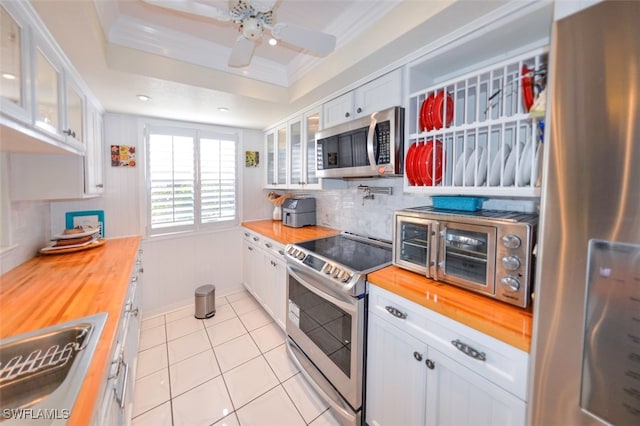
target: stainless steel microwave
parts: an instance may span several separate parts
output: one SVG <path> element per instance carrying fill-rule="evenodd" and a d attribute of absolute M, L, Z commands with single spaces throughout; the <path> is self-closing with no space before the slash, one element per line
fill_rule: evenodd
<path fill-rule="evenodd" d="M 534 265 L 533 249 L 535 245 L 538 219 L 537 215 L 512 212 L 493 211 L 463 212 L 434 209 L 430 207 L 418 207 L 394 212 L 395 224 L 393 232 L 393 265 L 422 274 L 429 278 L 462 287 L 520 307 L 528 307 L 531 301 Z"/>
<path fill-rule="evenodd" d="M 325 178 L 338 178 L 403 175 L 404 108 L 400 107 L 393 107 L 316 133 L 317 167 L 317 176 Z"/>

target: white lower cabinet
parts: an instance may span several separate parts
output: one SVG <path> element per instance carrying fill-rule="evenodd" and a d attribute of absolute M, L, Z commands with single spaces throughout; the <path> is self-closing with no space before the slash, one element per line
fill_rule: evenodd
<path fill-rule="evenodd" d="M 260 278 L 261 254 L 261 250 L 259 245 L 260 237 L 245 232 L 245 238 L 243 242 L 243 282 L 248 291 L 261 303 L 260 297 L 257 290 L 258 286 L 257 282 Z"/>
<path fill-rule="evenodd" d="M 244 230 L 243 253 L 243 281 L 246 288 L 272 317 L 283 330 L 286 322 L 286 267 L 284 257 L 284 245 L 248 230 Z"/>
<path fill-rule="evenodd" d="M 369 426 L 417 425 L 524 425 L 526 421 L 526 379 L 528 365 L 528 354 L 485 335 L 477 336 L 478 332 L 400 297 L 374 286 L 370 286 L 368 333 L 366 400 L 365 415 Z M 453 341 L 467 345 L 478 351 L 475 359 L 453 345 Z M 500 385 L 493 381 L 495 377 L 507 378 Z"/>
<path fill-rule="evenodd" d="M 135 383 L 140 332 L 140 317 L 139 310 L 143 268 L 141 255 L 143 251 L 139 250 L 132 273 L 125 304 L 122 310 L 118 325 L 117 342 L 111 354 L 111 364 L 102 397 L 98 414 L 94 417 L 92 424 L 99 426 L 104 425 L 130 425 L 132 420 Z"/>

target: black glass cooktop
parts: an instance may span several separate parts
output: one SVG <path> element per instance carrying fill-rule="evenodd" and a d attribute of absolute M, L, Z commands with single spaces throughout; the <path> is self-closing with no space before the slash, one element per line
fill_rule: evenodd
<path fill-rule="evenodd" d="M 330 237 L 298 243 L 296 245 L 308 251 L 319 255 L 353 269 L 354 272 L 360 272 L 367 271 L 374 268 L 387 266 L 391 263 L 392 257 L 391 245 L 384 247 L 356 239 L 343 235 L 338 235 Z"/>

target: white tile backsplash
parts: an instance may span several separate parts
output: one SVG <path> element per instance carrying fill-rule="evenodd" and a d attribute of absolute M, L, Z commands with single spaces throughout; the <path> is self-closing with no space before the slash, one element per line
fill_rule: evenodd
<path fill-rule="evenodd" d="M 317 215 L 317 224 L 362 235 L 391 240 L 392 232 L 393 212 L 402 208 L 427 205 L 431 204 L 430 196 L 416 195 L 403 193 L 403 178 L 387 178 L 382 179 L 356 180 L 347 182 L 347 188 L 327 191 L 316 192 L 310 195 L 316 197 Z M 357 187 L 363 185 L 374 187 L 392 187 L 392 195 L 375 194 L 372 200 L 363 200 L 364 192 Z"/>

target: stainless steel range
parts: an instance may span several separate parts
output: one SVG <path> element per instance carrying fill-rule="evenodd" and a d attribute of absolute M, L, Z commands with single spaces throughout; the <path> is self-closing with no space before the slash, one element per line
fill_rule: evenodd
<path fill-rule="evenodd" d="M 360 237 L 353 234 L 343 233 L 335 236 L 289 245 L 285 248 L 288 280 L 287 290 L 288 310 L 286 325 L 289 354 L 305 377 L 330 406 L 335 416 L 344 424 L 358 425 L 363 423 L 364 387 L 367 300 L 366 281 L 367 274 L 391 264 L 392 256 L 391 242 Z"/>

